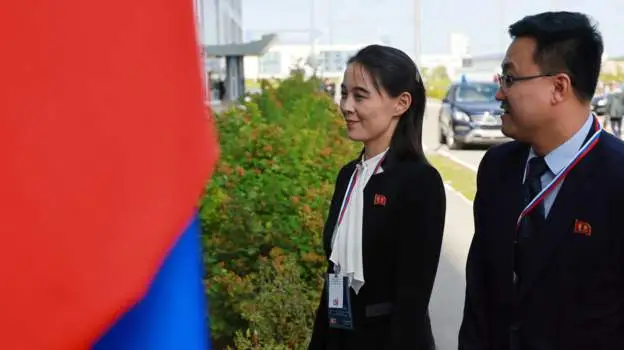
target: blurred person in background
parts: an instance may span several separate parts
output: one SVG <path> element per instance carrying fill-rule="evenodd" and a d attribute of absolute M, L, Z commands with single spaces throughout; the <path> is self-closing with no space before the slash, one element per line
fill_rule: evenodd
<path fill-rule="evenodd" d="M 622 118 L 624 115 L 624 93 L 619 91 L 610 93 L 607 98 L 606 115 L 610 122 L 611 129 L 613 134 L 619 138 L 621 137 L 621 132 Z"/>
<path fill-rule="evenodd" d="M 341 90 L 340 108 L 344 117 L 349 138 L 362 143 L 363 149 L 358 157 L 344 166 L 339 172 L 324 231 L 323 241 L 328 261 L 326 281 L 317 313 L 309 349 L 394 349 L 431 350 L 435 349 L 428 308 L 439 260 L 444 226 L 446 203 L 444 187 L 439 172 L 428 163 L 422 148 L 422 126 L 426 102 L 425 89 L 419 72 L 413 61 L 402 51 L 386 46 L 373 45 L 364 48 L 349 60 Z"/>

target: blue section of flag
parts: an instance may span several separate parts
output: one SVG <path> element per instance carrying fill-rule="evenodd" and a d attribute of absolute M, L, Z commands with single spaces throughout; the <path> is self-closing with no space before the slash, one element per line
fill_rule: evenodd
<path fill-rule="evenodd" d="M 201 247 L 201 232 L 198 218 L 194 217 L 192 221 L 164 262 L 145 298 L 132 309 L 94 346 L 94 350 L 210 350 L 209 324 L 203 282 L 203 271 Z"/>

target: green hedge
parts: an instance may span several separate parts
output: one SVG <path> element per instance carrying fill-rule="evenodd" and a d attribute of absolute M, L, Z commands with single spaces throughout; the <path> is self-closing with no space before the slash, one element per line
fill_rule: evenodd
<path fill-rule="evenodd" d="M 433 76 L 435 77 L 427 77 L 425 82 L 426 88 L 426 93 L 427 97 L 441 100 L 445 95 L 447 91 L 451 84 L 450 78 L 444 76 L 440 77 Z M 264 81 L 246 80 L 246 87 L 251 89 L 255 89 L 260 88 L 269 84 L 273 85 L 280 84 L 280 80 L 273 79 L 268 81 Z M 342 79 L 331 79 L 339 84 Z M 608 80 L 611 81 L 616 81 L 614 80 Z"/>
<path fill-rule="evenodd" d="M 343 120 L 335 104 L 319 90 L 320 82 L 314 79 L 308 80 L 296 74 L 277 85 L 262 82 L 262 93 L 251 96 L 251 100 L 216 116 L 221 148 L 221 159 L 201 204 L 206 270 L 206 289 L 209 297 L 212 335 L 215 348 L 230 345 L 243 349 L 301 349 L 307 346 L 321 288 L 325 259 L 322 251 L 321 236 L 336 176 L 341 166 L 357 155 L 359 147 L 345 137 Z"/>

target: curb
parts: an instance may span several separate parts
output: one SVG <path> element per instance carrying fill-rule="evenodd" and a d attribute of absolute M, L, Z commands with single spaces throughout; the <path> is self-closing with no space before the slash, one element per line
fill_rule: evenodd
<path fill-rule="evenodd" d="M 460 192 L 450 185 L 446 183 L 444 183 L 444 187 L 449 191 L 455 194 L 463 201 L 467 204 L 471 206 L 473 205 L 473 201 L 472 201 L 466 197 Z"/>
<path fill-rule="evenodd" d="M 445 157 L 474 172 L 478 172 L 478 168 L 473 165 L 466 162 L 454 156 L 450 153 L 444 150 L 436 150 L 435 152 L 440 155 Z"/>
<path fill-rule="evenodd" d="M 449 184 L 445 182 L 443 182 L 443 184 L 446 190 L 455 194 L 456 195 L 463 201 L 467 204 L 471 206 L 473 205 L 473 202 L 456 189 Z M 453 161 L 459 160 L 445 151 L 435 150 L 434 153 L 438 154 Z M 426 153 L 428 151 L 428 147 L 427 146 L 423 144 L 423 149 Z M 468 164 L 464 162 L 458 164 L 465 166 L 464 164 Z M 472 170 L 471 167 L 470 170 Z"/>

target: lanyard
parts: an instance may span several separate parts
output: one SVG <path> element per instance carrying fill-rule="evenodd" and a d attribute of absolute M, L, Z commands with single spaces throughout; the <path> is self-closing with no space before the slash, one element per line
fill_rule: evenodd
<path fill-rule="evenodd" d="M 516 231 L 519 227 L 522 219 L 526 216 L 541 203 L 552 190 L 563 181 L 568 174 L 593 148 L 598 142 L 602 129 L 596 118 L 594 130 L 595 128 L 595 132 L 590 138 L 579 150 L 571 161 L 555 176 L 553 180 L 538 193 L 527 205 L 522 211 L 517 220 Z"/>
<path fill-rule="evenodd" d="M 338 222 L 338 226 L 340 225 L 344 216 L 349 203 L 350 202 L 352 193 L 358 178 L 358 166 L 356 165 L 354 172 L 350 180 L 346 194 L 346 197 L 341 208 L 339 217 Z M 375 175 L 378 171 L 382 163 L 385 158 L 385 154 L 379 161 L 376 165 L 372 174 Z"/>

